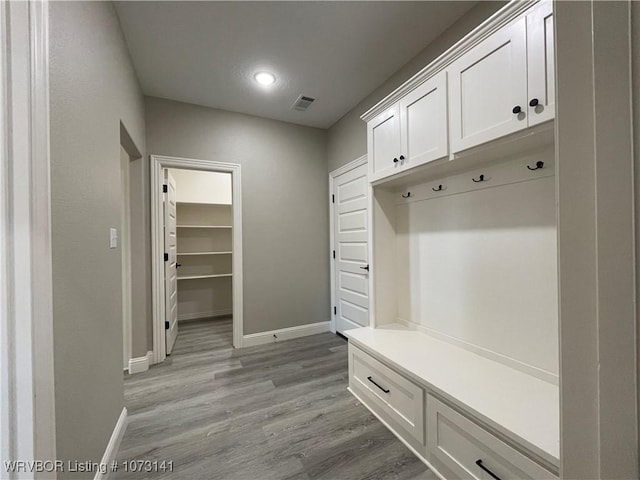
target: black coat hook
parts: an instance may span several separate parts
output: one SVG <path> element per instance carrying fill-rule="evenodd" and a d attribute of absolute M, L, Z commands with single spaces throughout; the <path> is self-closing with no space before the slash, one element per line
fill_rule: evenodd
<path fill-rule="evenodd" d="M 485 181 L 485 177 L 482 173 L 477 180 L 474 178 L 472 178 L 473 182 L 477 183 Z"/>
<path fill-rule="evenodd" d="M 401 196 L 404 198 L 408 198 L 411 197 L 411 193 L 409 190 L 406 195 L 402 194 Z"/>
<path fill-rule="evenodd" d="M 542 169 L 544 166 L 544 162 L 542 161 L 537 161 L 535 165 L 537 166 L 533 167 L 532 167 L 528 165 L 527 166 L 528 169 L 533 171 L 535 170 Z"/>
<path fill-rule="evenodd" d="M 441 191 L 443 190 L 443 186 L 440 184 L 437 189 L 432 187 L 432 190 L 435 192 Z"/>

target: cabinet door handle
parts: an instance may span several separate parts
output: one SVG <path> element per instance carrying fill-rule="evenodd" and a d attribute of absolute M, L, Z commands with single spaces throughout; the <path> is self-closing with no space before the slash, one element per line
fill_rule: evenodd
<path fill-rule="evenodd" d="M 393 161 L 394 163 L 398 163 L 399 159 L 398 161 L 398 158 L 394 158 Z"/>
<path fill-rule="evenodd" d="M 359 268 L 364 270 L 369 271 L 369 266 L 368 264 L 364 267 L 359 267 Z"/>
<path fill-rule="evenodd" d="M 512 112 L 513 114 L 517 114 L 521 113 L 522 110 L 521 106 L 517 105 L 513 107 Z"/>
<path fill-rule="evenodd" d="M 405 158 L 404 155 L 400 155 L 399 159 L 402 160 L 406 159 Z"/>
<path fill-rule="evenodd" d="M 483 465 L 483 463 L 481 459 L 477 459 L 475 463 L 483 470 L 494 479 L 497 480 L 501 480 L 500 477 L 499 477 L 493 473 L 493 472 Z"/>
<path fill-rule="evenodd" d="M 539 104 L 539 100 L 536 98 L 534 98 L 530 100 L 529 105 L 531 107 L 535 107 Z"/>
<path fill-rule="evenodd" d="M 377 387 L 385 393 L 389 393 L 391 391 L 388 389 L 386 389 L 381 386 L 373 380 L 371 376 L 368 376 L 367 379 Z M 498 480 L 500 480 L 499 478 Z"/>

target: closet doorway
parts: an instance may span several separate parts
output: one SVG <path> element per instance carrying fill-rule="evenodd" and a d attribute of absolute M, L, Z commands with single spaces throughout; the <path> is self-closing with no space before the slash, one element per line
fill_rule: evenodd
<path fill-rule="evenodd" d="M 240 166 L 236 164 L 155 156 L 151 156 L 151 190 L 153 249 L 153 341 L 154 363 L 162 362 L 171 352 L 182 322 L 211 320 L 232 316 L 234 348 L 242 346 L 242 240 L 240 178 Z"/>

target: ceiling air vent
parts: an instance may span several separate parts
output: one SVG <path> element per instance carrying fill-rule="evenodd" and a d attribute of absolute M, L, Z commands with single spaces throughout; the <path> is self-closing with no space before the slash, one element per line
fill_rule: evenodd
<path fill-rule="evenodd" d="M 308 109 L 309 107 L 315 100 L 314 98 L 302 95 L 300 95 L 293 105 L 291 109 L 299 111 L 304 111 Z"/>

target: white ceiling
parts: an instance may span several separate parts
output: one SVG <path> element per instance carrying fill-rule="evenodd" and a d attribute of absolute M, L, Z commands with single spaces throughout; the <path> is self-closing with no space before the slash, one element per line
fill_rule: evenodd
<path fill-rule="evenodd" d="M 144 94 L 317 127 L 328 128 L 418 53 L 476 3 L 467 1 L 315 2 L 116 2 L 116 8 Z M 253 81 L 254 72 L 262 70 L 273 72 L 278 81 L 267 89 Z M 291 106 L 300 94 L 317 98 L 306 112 L 291 111 Z"/>

